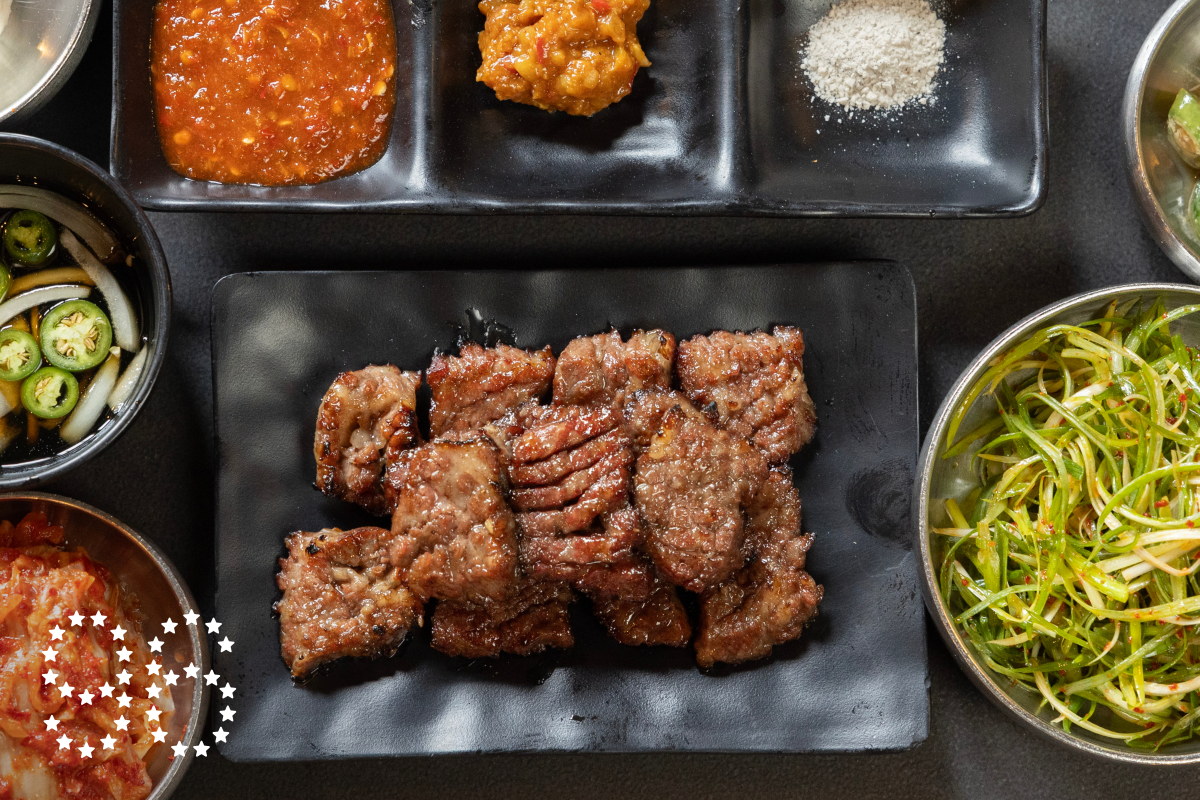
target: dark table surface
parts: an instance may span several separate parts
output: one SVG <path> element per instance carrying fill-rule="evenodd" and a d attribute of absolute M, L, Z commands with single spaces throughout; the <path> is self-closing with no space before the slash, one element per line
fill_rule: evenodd
<path fill-rule="evenodd" d="M 155 539 L 181 569 L 207 613 L 213 606 L 214 469 L 209 324 L 211 288 L 224 274 L 257 269 L 310 269 L 690 265 L 879 258 L 902 261 L 915 277 L 919 309 L 921 421 L 923 431 L 959 371 L 997 332 L 1047 303 L 1086 289 L 1133 281 L 1187 281 L 1144 233 L 1126 178 L 1118 116 L 1128 69 L 1144 37 L 1170 0 L 1054 0 L 1049 5 L 1048 47 L 1050 119 L 1049 193 L 1043 209 L 1024 219 L 995 221 L 694 219 L 542 216 L 492 217 L 151 214 L 172 268 L 175 314 L 168 359 L 150 403 L 121 441 L 79 471 L 45 488 L 95 504 Z M 195 762 L 175 797 L 302 798 L 381 796 L 466 800 L 501 797 L 574 798 L 788 798 L 837 796 L 857 798 L 1132 797 L 1148 791 L 1151 769 L 1097 762 L 1040 740 L 1004 717 L 969 684 L 929 626 L 931 726 L 928 741 L 908 753 L 840 756 L 608 755 L 454 757 L 278 765 L 233 765 L 213 751 Z M 106 165 L 111 91 L 111 5 L 108 1 L 93 43 L 74 77 L 49 105 L 16 130 L 54 140 Z M 1195 793 L 1200 767 L 1175 769 L 1170 776 L 1185 796 Z"/>

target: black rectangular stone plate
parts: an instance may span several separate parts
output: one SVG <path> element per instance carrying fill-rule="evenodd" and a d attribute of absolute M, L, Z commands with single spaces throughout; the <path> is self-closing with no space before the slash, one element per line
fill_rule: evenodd
<path fill-rule="evenodd" d="M 397 104 L 389 146 L 380 162 L 357 174 L 310 187 L 237 186 L 187 180 L 170 169 L 158 144 L 149 63 L 154 4 L 149 0 L 115 0 L 111 170 L 146 208 L 157 210 L 355 211 L 468 213 L 536 211 L 639 214 L 1014 216 L 1040 207 L 1045 192 L 1046 146 L 1045 0 L 934 0 L 947 26 L 946 62 L 934 106 L 913 108 L 894 120 L 846 112 L 815 98 L 799 64 L 809 27 L 831 7 L 832 0 L 655 0 L 637 30 L 653 67 L 639 72 L 628 98 L 588 119 L 500 101 L 474 77 L 480 58 L 476 40 L 484 20 L 472 1 L 393 0 L 397 31 Z"/>
<path fill-rule="evenodd" d="M 909 497 L 918 444 L 915 301 L 911 276 L 888 262 L 753 268 L 614 270 L 610 271 L 246 273 L 219 281 L 213 297 L 213 366 L 219 460 L 217 521 L 218 567 L 217 615 L 234 648 L 214 655 L 217 671 L 238 688 L 224 756 L 239 761 L 505 751 L 845 751 L 902 749 L 925 740 L 929 723 L 923 615 L 909 533 Z M 802 637 L 761 662 L 702 673 L 689 650 L 624 647 L 607 638 L 581 601 L 573 607 L 577 645 L 571 651 L 472 662 L 431 651 L 426 630 L 415 634 L 395 658 L 340 663 L 303 686 L 294 685 L 279 654 L 275 577 L 285 535 L 292 530 L 368 524 L 373 518 L 314 489 L 313 430 L 319 400 L 338 372 L 378 362 L 422 370 L 437 347 L 452 348 L 460 332 L 480 328 L 479 319 L 508 327 L 521 347 L 552 345 L 557 353 L 572 337 L 605 330 L 662 327 L 682 338 L 715 329 L 746 330 L 783 323 L 801 326 L 806 338 L 805 371 L 819 415 L 817 438 L 793 459 L 805 529 L 817 535 L 807 564 L 826 592 L 818 618 Z"/>

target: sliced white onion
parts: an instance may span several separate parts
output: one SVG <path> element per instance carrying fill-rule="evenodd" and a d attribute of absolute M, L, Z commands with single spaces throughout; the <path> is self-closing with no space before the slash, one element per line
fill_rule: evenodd
<path fill-rule="evenodd" d="M 107 399 L 117 381 L 120 365 L 120 348 L 115 347 L 110 350 L 110 355 L 97 371 L 80 398 L 77 406 L 60 428 L 60 437 L 69 444 L 73 444 L 81 440 L 93 428 L 105 409 Z"/>
<path fill-rule="evenodd" d="M 144 347 L 134 357 L 126 368 L 124 374 L 120 377 L 109 396 L 107 402 L 110 409 L 115 412 L 125 403 L 132 394 L 145 367 L 150 347 Z"/>
<path fill-rule="evenodd" d="M 63 245 L 94 282 L 107 303 L 115 341 L 123 349 L 131 353 L 137 350 L 139 336 L 136 316 L 128 298 L 111 272 L 87 250 L 69 230 L 63 230 L 59 238 Z"/>
<path fill-rule="evenodd" d="M 13 410 L 14 406 L 4 394 L 0 394 L 0 417 L 6 415 Z"/>
<path fill-rule="evenodd" d="M 0 304 L 0 325 L 5 324 L 18 315 L 34 307 L 44 303 L 87 298 L 92 290 L 89 286 L 76 285 L 74 286 L 52 286 L 37 288 L 12 297 Z"/>
<path fill-rule="evenodd" d="M 39 286 L 62 284 L 79 284 L 94 285 L 93 281 L 81 267 L 58 267 L 54 268 L 42 269 L 14 278 L 9 288 L 10 295 L 15 295 Z"/>
<path fill-rule="evenodd" d="M 38 187 L 10 184 L 0 186 L 0 208 L 30 209 L 45 215 L 81 236 L 102 260 L 109 261 L 117 254 L 119 244 L 112 232 L 78 203 L 56 193 Z"/>

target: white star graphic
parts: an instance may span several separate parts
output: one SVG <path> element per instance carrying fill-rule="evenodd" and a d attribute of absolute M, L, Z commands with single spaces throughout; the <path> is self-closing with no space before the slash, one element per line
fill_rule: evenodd
<path fill-rule="evenodd" d="M 220 652 L 231 652 L 232 647 L 235 643 L 226 636 L 218 643 L 220 648 Z"/>
<path fill-rule="evenodd" d="M 129 708 L 131 703 L 131 699 L 127 694 L 123 694 L 117 698 L 116 697 L 119 707 L 124 708 Z"/>
<path fill-rule="evenodd" d="M 97 611 L 97 614 L 92 615 L 91 620 L 96 627 L 101 627 L 105 624 L 106 618 L 101 612 Z"/>
<path fill-rule="evenodd" d="M 214 634 L 218 633 L 221 626 L 221 623 L 213 619 L 206 623 L 206 627 L 208 632 Z"/>
<path fill-rule="evenodd" d="M 125 662 L 129 661 L 133 652 L 126 648 L 121 649 L 116 651 L 116 653 L 120 662 Z"/>
<path fill-rule="evenodd" d="M 55 662 L 57 657 L 57 652 L 49 647 L 47 649 L 41 652 L 46 662 Z"/>
<path fill-rule="evenodd" d="M 95 748 L 86 743 L 78 748 L 83 759 L 90 758 Z"/>
<path fill-rule="evenodd" d="M 96 695 L 90 691 L 84 691 L 79 697 L 81 705 L 90 705 L 92 701 Z"/>
<path fill-rule="evenodd" d="M 69 697 L 74 693 L 74 688 L 68 683 L 64 682 L 64 684 L 58 688 L 63 698 Z"/>
<path fill-rule="evenodd" d="M 221 694 L 223 698 L 232 698 L 236 688 L 228 683 L 221 690 Z"/>
<path fill-rule="evenodd" d="M 76 613 L 68 617 L 73 627 L 74 626 L 81 626 L 85 618 L 81 613 L 77 611 Z"/>
<path fill-rule="evenodd" d="M 168 619 L 167 621 L 162 624 L 165 633 L 175 633 L 178 623 L 172 619 Z"/>
<path fill-rule="evenodd" d="M 45 720 L 45 726 L 48 731 L 57 731 L 59 725 L 61 721 L 56 718 L 50 717 Z"/>
<path fill-rule="evenodd" d="M 146 713 L 147 718 L 148 717 L 155 722 L 159 722 L 162 711 L 158 708 L 152 706 Z"/>
<path fill-rule="evenodd" d="M 117 627 L 113 629 L 113 636 L 115 640 L 122 640 L 127 632 L 122 626 L 118 625 Z"/>
<path fill-rule="evenodd" d="M 59 746 L 59 750 L 63 750 L 70 749 L 71 745 L 71 740 L 65 733 L 56 740 Z"/>
<path fill-rule="evenodd" d="M 116 728 L 121 731 L 127 731 L 130 723 L 128 719 L 123 716 L 116 718 L 115 722 Z"/>
<path fill-rule="evenodd" d="M 147 673 L 153 675 L 159 675 L 162 667 L 162 665 L 157 662 L 151 662 L 146 665 Z"/>
<path fill-rule="evenodd" d="M 173 671 L 169 671 L 162 676 L 166 684 L 173 686 L 177 684 L 178 674 Z"/>
<path fill-rule="evenodd" d="M 151 732 L 152 736 L 156 742 L 164 742 L 166 737 L 166 731 L 162 729 L 156 729 Z"/>
<path fill-rule="evenodd" d="M 102 697 L 108 698 L 113 697 L 114 687 L 107 683 L 100 687 L 99 688 L 99 692 Z"/>
<path fill-rule="evenodd" d="M 114 750 L 117 740 L 109 734 L 101 740 L 102 745 L 105 750 L 110 751 Z"/>
<path fill-rule="evenodd" d="M 223 743 L 227 742 L 228 733 L 222 727 L 214 732 L 214 739 L 218 742 Z"/>
<path fill-rule="evenodd" d="M 184 614 L 184 618 L 187 625 L 196 625 L 199 620 L 199 614 L 192 612 Z"/>
<path fill-rule="evenodd" d="M 119 683 L 123 685 L 129 683 L 132 676 L 127 670 L 123 670 L 122 672 L 117 674 L 116 677 Z"/>
<path fill-rule="evenodd" d="M 52 639 L 56 641 L 62 640 L 63 636 L 65 632 L 62 628 L 57 625 L 49 631 Z"/>
<path fill-rule="evenodd" d="M 147 690 L 149 697 L 157 699 L 161 695 L 162 691 L 161 687 L 156 684 L 152 684 Z"/>
<path fill-rule="evenodd" d="M 201 742 L 193 747 L 195 754 L 199 756 L 206 757 L 209 746 Z"/>
<path fill-rule="evenodd" d="M 210 672 L 205 675 L 205 685 L 217 685 L 220 676 L 211 669 Z"/>
<path fill-rule="evenodd" d="M 57 679 L 57 673 L 49 669 L 44 675 L 44 682 L 48 684 L 52 684 L 56 683 Z"/>
<path fill-rule="evenodd" d="M 148 642 L 149 647 L 152 652 L 161 652 L 164 643 L 156 637 Z"/>
<path fill-rule="evenodd" d="M 181 743 L 177 743 L 171 747 L 176 757 L 182 757 L 186 755 L 188 747 Z"/>
<path fill-rule="evenodd" d="M 228 721 L 232 722 L 234 715 L 237 713 L 228 706 L 220 712 L 223 721 Z"/>
<path fill-rule="evenodd" d="M 197 678 L 199 674 L 200 668 L 193 664 L 189 664 L 189 666 L 183 669 L 188 677 L 193 679 Z"/>

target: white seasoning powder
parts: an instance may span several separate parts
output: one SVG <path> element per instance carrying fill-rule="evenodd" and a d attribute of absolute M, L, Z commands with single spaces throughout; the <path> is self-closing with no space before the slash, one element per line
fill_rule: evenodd
<path fill-rule="evenodd" d="M 820 98 L 850 109 L 890 109 L 912 101 L 927 103 L 935 88 L 934 79 L 944 59 L 945 26 L 925 0 L 844 0 L 832 7 L 827 15 L 811 27 L 802 66 Z"/>

